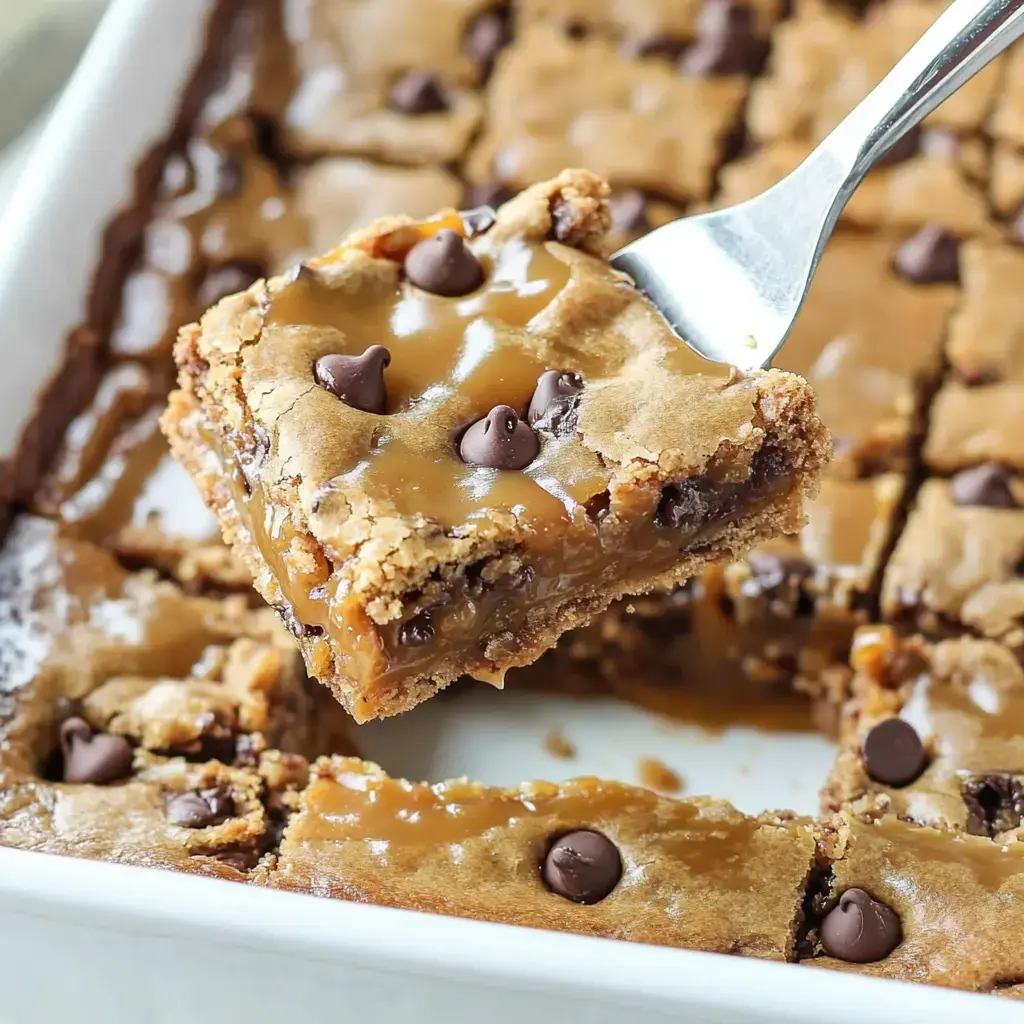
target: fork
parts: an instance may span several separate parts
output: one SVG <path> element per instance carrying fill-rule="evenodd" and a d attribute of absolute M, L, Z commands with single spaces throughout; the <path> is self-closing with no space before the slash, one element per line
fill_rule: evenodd
<path fill-rule="evenodd" d="M 791 330 L 825 246 L 844 206 L 869 170 L 924 117 L 1024 33 L 1024 0 L 955 0 L 875 88 L 794 171 L 761 195 L 730 208 L 676 220 L 625 246 L 611 258 L 614 266 L 630 275 L 659 308 L 676 334 L 703 357 L 746 370 L 770 366 Z"/>

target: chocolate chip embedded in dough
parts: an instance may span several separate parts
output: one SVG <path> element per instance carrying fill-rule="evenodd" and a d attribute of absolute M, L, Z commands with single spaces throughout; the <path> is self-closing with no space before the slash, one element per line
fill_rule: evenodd
<path fill-rule="evenodd" d="M 403 646 L 422 646 L 432 642 L 435 636 L 435 632 L 430 613 L 426 611 L 420 613 L 401 625 L 398 632 L 398 643 Z"/>
<path fill-rule="evenodd" d="M 85 720 L 74 717 L 63 721 L 60 730 L 60 743 L 63 756 L 63 781 L 69 783 L 86 783 L 101 784 L 127 778 L 132 772 L 133 751 L 128 741 L 122 736 L 94 732 Z"/>
<path fill-rule="evenodd" d="M 864 889 L 850 888 L 841 895 L 838 903 L 824 918 L 820 930 L 822 945 L 831 956 L 849 963 L 869 963 L 884 959 L 898 946 L 902 938 L 901 922 L 896 912 L 884 902 L 874 899 Z"/>
<path fill-rule="evenodd" d="M 527 418 L 529 424 L 534 427 L 543 419 L 545 429 L 555 429 L 571 407 L 572 399 L 583 390 L 584 384 L 582 376 L 574 371 L 552 369 L 544 372 L 539 379 L 528 409 Z"/>
<path fill-rule="evenodd" d="M 931 223 L 925 225 L 898 247 L 894 262 L 896 271 L 905 279 L 915 284 L 954 283 L 959 282 L 959 240 L 939 224 Z"/>
<path fill-rule="evenodd" d="M 221 823 L 235 813 L 235 803 L 229 789 L 224 785 L 178 794 L 169 801 L 167 807 L 167 818 L 174 823 L 189 828 L 203 828 Z"/>
<path fill-rule="evenodd" d="M 444 229 L 414 246 L 405 258 L 404 269 L 410 282 L 425 291 L 447 297 L 458 297 L 474 292 L 484 281 L 483 267 L 470 250 L 462 236 L 454 230 Z"/>
<path fill-rule="evenodd" d="M 520 420 L 513 409 L 506 405 L 493 407 L 486 417 L 471 425 L 464 433 L 459 445 L 459 453 L 464 462 L 471 465 L 507 470 L 523 469 L 532 462 L 539 452 L 540 442 L 534 430 L 526 423 Z"/>
<path fill-rule="evenodd" d="M 917 779 L 925 768 L 927 757 L 924 747 L 915 729 L 909 723 L 897 718 L 892 718 L 875 725 L 865 737 L 862 746 L 862 756 L 866 772 L 872 779 L 885 785 L 900 787 L 907 785 Z"/>
<path fill-rule="evenodd" d="M 591 905 L 600 902 L 611 893 L 621 878 L 622 866 L 620 854 L 614 844 L 602 834 L 589 830 L 578 830 L 562 836 L 553 844 L 544 861 L 542 869 L 543 880 L 551 891 L 575 903 Z"/>
<path fill-rule="evenodd" d="M 387 348 L 375 344 L 358 356 L 354 356 L 337 353 L 322 356 L 315 362 L 314 373 L 316 381 L 350 407 L 371 413 L 382 414 L 386 413 L 387 401 L 384 371 L 392 359 Z"/>
<path fill-rule="evenodd" d="M 1011 487 L 1011 475 L 1004 467 L 996 463 L 988 463 L 957 473 L 950 481 L 950 491 L 956 505 L 970 507 L 974 506 L 1009 509 L 1018 508 L 1019 504 Z"/>
<path fill-rule="evenodd" d="M 680 58 L 679 65 L 684 72 L 695 77 L 705 77 L 731 75 L 754 75 L 761 69 L 768 49 L 767 40 L 758 37 L 755 14 L 749 5 L 738 0 L 707 0 L 698 17 L 697 40 Z"/>
<path fill-rule="evenodd" d="M 389 104 L 391 108 L 401 113 L 413 116 L 443 112 L 449 109 L 449 104 L 436 75 L 428 71 L 412 70 L 406 73 L 394 83 L 389 95 Z"/>

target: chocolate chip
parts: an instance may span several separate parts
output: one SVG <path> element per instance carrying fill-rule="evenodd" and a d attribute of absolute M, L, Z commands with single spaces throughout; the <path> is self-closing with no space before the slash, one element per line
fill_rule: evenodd
<path fill-rule="evenodd" d="M 64 721 L 60 728 L 60 743 L 63 756 L 63 781 L 69 783 L 88 783 L 101 784 L 126 778 L 131 774 L 133 755 L 131 745 L 124 737 L 115 735 L 94 732 L 84 719 L 73 717 Z"/>
<path fill-rule="evenodd" d="M 388 349 L 380 345 L 372 345 L 358 356 L 336 353 L 319 357 L 314 366 L 314 375 L 317 383 L 332 393 L 348 406 L 369 413 L 382 414 L 386 412 L 387 400 L 384 370 L 390 365 L 391 357 Z"/>
<path fill-rule="evenodd" d="M 953 476 L 950 483 L 950 493 L 956 505 L 969 507 L 974 506 L 1008 509 L 1017 508 L 1019 504 L 1012 490 L 1010 473 L 1002 466 L 996 463 L 988 463 L 960 472 Z"/>
<path fill-rule="evenodd" d="M 248 263 L 241 262 L 229 264 L 210 270 L 203 279 L 196 293 L 197 303 L 204 309 L 210 308 L 227 296 L 244 291 L 263 275 L 262 268 Z"/>
<path fill-rule="evenodd" d="M 615 845 L 601 834 L 588 830 L 580 830 L 565 835 L 555 841 L 548 853 L 542 867 L 542 878 L 551 891 L 576 903 L 595 904 L 606 898 L 616 886 L 622 874 L 621 858 Z"/>
<path fill-rule="evenodd" d="M 756 74 L 762 68 L 768 49 L 767 40 L 757 37 L 755 15 L 750 7 L 739 0 L 708 0 L 701 9 L 697 24 L 697 40 L 680 58 L 679 65 L 684 72 L 695 77 L 706 77 L 723 75 Z"/>
<path fill-rule="evenodd" d="M 891 718 L 874 726 L 863 739 L 862 756 L 866 772 L 876 782 L 896 787 L 902 787 L 914 781 L 923 771 L 927 760 L 924 747 L 915 729 L 909 723 L 897 718 Z"/>
<path fill-rule="evenodd" d="M 500 52 L 513 41 L 513 26 L 511 5 L 505 3 L 501 3 L 484 12 L 472 21 L 469 27 L 466 38 L 466 51 L 471 58 L 489 70 Z"/>
<path fill-rule="evenodd" d="M 898 247 L 894 262 L 896 271 L 905 279 L 915 284 L 954 283 L 959 280 L 959 240 L 939 224 L 931 223 L 925 225 Z"/>
<path fill-rule="evenodd" d="M 449 110 L 449 105 L 436 74 L 427 71 L 413 70 L 407 72 L 392 86 L 389 96 L 389 106 L 398 112 L 413 116 L 442 112 Z"/>
<path fill-rule="evenodd" d="M 552 369 L 544 372 L 539 379 L 528 409 L 527 418 L 528 422 L 540 429 L 554 430 L 570 409 L 576 396 L 582 392 L 584 384 L 582 376 L 574 371 Z M 543 426 L 537 426 L 543 420 Z"/>
<path fill-rule="evenodd" d="M 686 47 L 686 43 L 677 37 L 664 33 L 656 33 L 652 35 L 627 37 L 622 44 L 621 51 L 623 56 L 630 59 L 653 57 L 664 57 L 674 61 L 679 59 Z"/>
<path fill-rule="evenodd" d="M 901 922 L 895 911 L 885 903 L 874 899 L 864 889 L 850 888 L 841 895 L 838 903 L 826 916 L 822 922 L 820 932 L 822 944 L 831 956 L 849 963 L 868 963 L 884 959 L 898 946 L 902 938 Z"/>
<path fill-rule="evenodd" d="M 469 207 L 490 207 L 496 209 L 513 198 L 515 194 L 505 185 L 499 182 L 486 182 L 471 186 L 466 194 L 465 205 Z"/>
<path fill-rule="evenodd" d="M 401 625 L 398 631 L 398 643 L 403 646 L 422 646 L 432 642 L 435 636 L 435 631 L 430 613 L 426 611 L 420 613 Z"/>
<path fill-rule="evenodd" d="M 226 785 L 210 788 L 178 794 L 169 801 L 167 808 L 168 819 L 174 823 L 189 828 L 203 828 L 222 823 L 235 813 L 235 801 Z"/>
<path fill-rule="evenodd" d="M 413 247 L 405 258 L 404 266 L 406 275 L 413 284 L 430 293 L 450 297 L 464 296 L 477 289 L 484 280 L 483 268 L 459 233 L 450 229 L 443 229 Z"/>
<path fill-rule="evenodd" d="M 525 422 L 521 421 L 512 408 L 506 405 L 493 407 L 484 419 L 476 421 L 463 433 L 459 446 L 459 453 L 464 462 L 471 465 L 507 470 L 523 469 L 532 462 L 539 452 L 540 442 L 534 430 Z"/>
<path fill-rule="evenodd" d="M 632 235 L 645 233 L 651 230 L 652 226 L 647 214 L 647 202 L 643 194 L 636 190 L 629 190 L 612 196 L 609 202 L 612 220 L 612 232 L 621 235 Z"/>
<path fill-rule="evenodd" d="M 962 794 L 968 814 L 967 831 L 972 834 L 992 837 L 1001 832 L 1019 828 L 1024 822 L 1024 787 L 1020 778 L 1006 773 L 989 773 L 984 775 L 968 777 L 962 784 Z"/>
<path fill-rule="evenodd" d="M 231 867 L 240 872 L 247 872 L 255 868 L 259 861 L 261 855 L 259 850 L 254 847 L 241 848 L 221 850 L 212 854 L 215 859 Z"/>
<path fill-rule="evenodd" d="M 461 211 L 460 216 L 467 234 L 471 237 L 475 237 L 485 233 L 493 226 L 496 220 L 496 210 L 487 204 L 470 209 Z"/>
<path fill-rule="evenodd" d="M 593 496 L 586 501 L 584 505 L 585 514 L 591 522 L 598 523 L 602 522 L 610 513 L 611 498 L 610 493 L 607 489 Z"/>
<path fill-rule="evenodd" d="M 892 167 L 916 156 L 921 150 L 921 141 L 922 133 L 920 129 L 915 127 L 909 131 L 897 141 L 887 153 L 876 162 L 876 167 Z"/>

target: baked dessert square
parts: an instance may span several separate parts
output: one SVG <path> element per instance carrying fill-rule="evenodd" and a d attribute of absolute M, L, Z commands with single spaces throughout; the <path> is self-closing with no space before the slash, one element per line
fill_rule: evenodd
<path fill-rule="evenodd" d="M 515 190 L 556 175 L 564 166 L 588 166 L 617 189 L 646 189 L 677 202 L 710 198 L 715 171 L 724 158 L 728 140 L 738 126 L 748 81 L 743 75 L 702 69 L 690 74 L 666 61 L 634 58 L 621 54 L 613 42 L 598 36 L 574 39 L 552 25 L 540 24 L 524 28 L 499 61 L 488 88 L 485 126 L 465 165 L 469 178 L 476 183 L 498 182 Z"/>
<path fill-rule="evenodd" d="M 1000 844 L 989 839 L 920 827 L 891 816 L 871 824 L 846 815 L 835 821 L 822 845 L 831 863 L 816 897 L 812 898 L 807 943 L 810 955 L 805 964 L 882 977 L 917 981 L 972 991 L 1014 995 L 1009 989 L 1018 986 L 1024 961 L 1018 944 L 1005 940 L 1024 926 L 1024 844 Z"/>
<path fill-rule="evenodd" d="M 801 524 L 803 503 L 831 452 L 807 384 L 780 370 L 739 375 L 692 372 L 695 360 L 641 295 L 599 255 L 609 223 L 606 184 L 578 170 L 531 188 L 499 211 L 448 212 L 429 222 L 383 221 L 328 256 L 222 303 L 181 335 L 177 350 L 181 384 L 164 421 L 174 449 L 218 512 L 226 537 L 249 565 L 261 593 L 292 627 L 311 670 L 360 721 L 405 710 L 464 673 L 500 685 L 507 669 L 532 662 L 558 639 L 625 594 L 677 585 L 707 564 Z"/>
<path fill-rule="evenodd" d="M 278 105 L 273 110 L 283 145 L 290 153 L 306 158 L 326 154 L 373 157 L 390 162 L 414 165 L 451 163 L 462 156 L 479 123 L 484 103 L 476 87 L 513 33 L 511 5 L 485 0 L 442 0 L 434 4 L 411 0 L 369 5 L 362 0 L 314 0 L 288 23 L 288 44 L 283 59 L 264 59 L 258 77 L 257 94 L 274 97 Z"/>
<path fill-rule="evenodd" d="M 755 140 L 801 139 L 820 141 L 872 89 L 933 23 L 946 6 L 944 0 L 899 0 L 879 5 L 859 16 L 849 5 L 810 0 L 797 0 L 792 18 L 780 22 L 773 33 L 772 50 L 766 74 L 752 86 L 746 121 Z M 985 124 L 1000 86 L 1002 63 L 998 58 L 935 110 L 926 121 L 928 126 L 947 128 L 962 136 L 979 133 Z"/>
<path fill-rule="evenodd" d="M 513 789 L 488 788 L 462 779 L 431 786 L 390 778 L 374 764 L 347 758 L 323 758 L 312 767 L 309 785 L 285 832 L 275 863 L 256 872 L 255 883 L 338 898 L 577 933 L 778 960 L 793 959 L 805 883 L 817 858 L 815 823 L 786 813 L 746 817 L 724 801 L 705 799 L 678 801 L 620 783 L 584 778 L 557 784 L 536 781 Z"/>
<path fill-rule="evenodd" d="M 936 638 L 952 631 L 965 631 L 1004 642 L 1015 650 L 1024 651 L 1024 578 L 1019 574 L 1024 557 L 1024 491 L 1019 480 L 997 464 L 985 464 L 956 474 L 951 480 L 931 479 L 923 484 L 885 572 L 882 593 L 882 613 L 887 620 L 910 626 Z"/>
<path fill-rule="evenodd" d="M 1024 671 L 1011 650 L 993 641 L 964 637 L 932 644 L 915 637 L 899 638 L 889 626 L 867 627 L 856 638 L 852 661 L 857 670 L 843 714 L 840 750 L 824 793 L 825 808 L 845 808 L 868 821 L 890 814 L 921 825 L 993 838 L 1002 843 L 1014 841 L 1024 824 Z"/>
<path fill-rule="evenodd" d="M 58 524 L 25 515 L 16 521 L 0 559 L 0 668 L 3 680 L 2 747 L 0 754 L 0 845 L 234 878 L 244 877 L 277 840 L 291 797 L 306 784 L 304 755 L 348 747 L 344 713 L 333 701 L 321 702 L 288 636 L 267 609 L 252 610 L 241 595 L 220 599 L 189 595 L 151 571 L 127 573 L 109 552 L 63 535 Z M 296 756 L 270 749 L 279 743 Z"/>

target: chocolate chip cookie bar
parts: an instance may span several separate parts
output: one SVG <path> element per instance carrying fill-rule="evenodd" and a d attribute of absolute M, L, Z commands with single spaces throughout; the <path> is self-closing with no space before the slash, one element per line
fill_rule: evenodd
<path fill-rule="evenodd" d="M 69 539 L 50 521 L 25 516 L 17 521 L 0 559 L 0 665 L 3 681 L 3 749 L 0 753 L 0 845 L 233 877 L 252 868 L 276 837 L 274 818 L 283 819 L 287 793 L 306 784 L 298 766 L 272 747 L 310 754 L 346 745 L 342 712 L 313 694 L 293 645 L 270 612 L 250 610 L 241 596 L 223 600 L 188 595 L 150 572 L 127 573 L 110 554 L 85 541 Z"/>
<path fill-rule="evenodd" d="M 313 766 L 309 785 L 286 830 L 275 862 L 256 873 L 257 884 L 359 901 L 620 939 L 780 960 L 793 960 L 804 887 L 817 858 L 816 825 L 809 819 L 768 813 L 751 818 L 718 800 L 674 801 L 626 784 L 583 778 L 560 784 L 537 782 L 510 789 L 492 789 L 462 780 L 431 786 L 391 779 L 375 765 L 353 759 L 324 758 Z"/>
<path fill-rule="evenodd" d="M 882 589 L 882 611 L 887 620 L 908 625 L 934 637 L 965 631 L 1000 640 L 1018 651 L 1024 650 L 1022 623 L 1024 582 L 1019 573 L 1024 553 L 1024 511 L 1020 508 L 1024 494 L 1020 482 L 999 465 L 988 463 L 958 473 L 951 480 L 929 479 L 923 485 L 886 569 Z"/>
<path fill-rule="evenodd" d="M 1015 996 L 1024 964 L 1018 945 L 1004 941 L 1006 933 L 991 926 L 997 920 L 1015 935 L 1024 925 L 1024 844 L 999 844 L 988 839 L 919 827 L 891 816 L 871 824 L 846 815 L 833 822 L 822 845 L 827 854 L 817 893 L 809 899 L 803 964 L 896 979 L 919 980 L 950 987 Z"/>
<path fill-rule="evenodd" d="M 581 625 L 622 594 L 678 583 L 717 558 L 800 524 L 803 494 L 813 488 L 831 449 L 808 388 L 797 378 L 775 371 L 748 376 L 699 374 L 651 306 L 597 255 L 608 225 L 607 187 L 587 172 L 567 172 L 554 181 L 533 187 L 498 213 L 443 214 L 431 222 L 385 221 L 328 256 L 219 305 L 199 325 L 183 330 L 177 351 L 182 380 L 165 421 L 174 448 L 219 514 L 227 537 L 252 570 L 262 594 L 292 626 L 310 667 L 359 721 L 405 710 L 465 673 L 500 685 L 507 668 L 533 661 L 567 629 Z"/>
<path fill-rule="evenodd" d="M 899 638 L 889 627 L 871 627 L 857 635 L 852 660 L 857 669 L 843 714 L 841 748 L 823 797 L 826 807 L 843 807 L 867 821 L 890 815 L 921 825 L 993 838 L 1002 844 L 1013 841 L 1024 823 L 1024 669 L 1005 645 L 968 637 L 928 644 L 917 638 Z"/>

